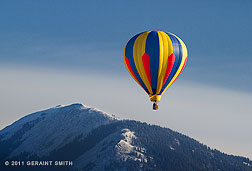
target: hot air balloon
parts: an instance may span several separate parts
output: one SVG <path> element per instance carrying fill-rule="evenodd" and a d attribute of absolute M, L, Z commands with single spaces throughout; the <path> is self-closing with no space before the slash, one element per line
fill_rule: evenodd
<path fill-rule="evenodd" d="M 153 110 L 158 110 L 158 104 L 157 104 L 160 100 L 162 95 L 173 83 L 177 79 L 184 67 L 186 63 L 187 59 L 187 49 L 185 45 L 181 39 L 177 36 L 171 33 L 162 31 L 147 31 L 136 35 L 129 40 L 126 45 L 124 49 L 124 62 L 128 71 L 133 78 L 144 90 L 148 94 L 150 99 L 153 104 Z"/>

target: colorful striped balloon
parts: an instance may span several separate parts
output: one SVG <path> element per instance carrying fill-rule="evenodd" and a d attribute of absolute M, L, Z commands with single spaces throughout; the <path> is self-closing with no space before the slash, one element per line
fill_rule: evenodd
<path fill-rule="evenodd" d="M 124 49 L 124 61 L 128 71 L 134 79 L 146 92 L 149 96 L 151 101 L 154 102 L 153 108 L 157 110 L 157 106 L 156 102 L 160 101 L 162 95 L 167 89 L 177 78 L 179 76 L 185 65 L 187 60 L 187 49 L 185 45 L 181 39 L 177 36 L 171 33 L 162 31 L 147 31 L 136 35 L 129 40 Z"/>

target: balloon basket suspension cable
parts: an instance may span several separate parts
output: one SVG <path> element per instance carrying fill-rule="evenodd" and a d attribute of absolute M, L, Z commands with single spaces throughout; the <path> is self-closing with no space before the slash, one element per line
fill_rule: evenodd
<path fill-rule="evenodd" d="M 155 101 L 153 104 L 153 110 L 158 110 L 158 103 Z"/>

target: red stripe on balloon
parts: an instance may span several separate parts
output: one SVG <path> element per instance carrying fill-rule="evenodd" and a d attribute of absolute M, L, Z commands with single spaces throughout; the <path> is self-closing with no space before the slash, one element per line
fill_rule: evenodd
<path fill-rule="evenodd" d="M 138 83 L 139 83 L 140 86 L 142 86 L 136 77 L 130 65 L 129 59 L 125 56 L 125 58 L 126 64 L 128 68 L 130 71 L 130 72 Z"/>
<path fill-rule="evenodd" d="M 163 84 L 164 85 L 171 71 L 174 64 L 175 58 L 174 54 L 173 53 L 168 57 L 168 61 L 165 75 L 164 79 Z"/>
<path fill-rule="evenodd" d="M 187 61 L 187 58 L 186 58 L 182 68 L 178 75 L 177 76 L 174 80 L 175 81 L 181 73 L 183 70 Z M 173 81 L 172 85 L 174 83 Z"/>
<path fill-rule="evenodd" d="M 144 53 L 142 57 L 143 64 L 145 71 L 146 74 L 150 84 L 151 86 L 151 79 L 150 64 L 150 56 L 146 53 Z"/>
<path fill-rule="evenodd" d="M 186 58 L 182 68 L 180 72 L 177 77 L 179 76 L 184 68 L 187 61 L 187 58 Z"/>

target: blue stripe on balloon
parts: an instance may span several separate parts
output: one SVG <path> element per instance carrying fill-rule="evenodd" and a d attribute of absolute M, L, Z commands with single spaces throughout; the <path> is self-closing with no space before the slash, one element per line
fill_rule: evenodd
<path fill-rule="evenodd" d="M 147 88 L 143 82 L 138 72 L 134 61 L 133 52 L 133 48 L 135 41 L 137 38 L 141 33 L 136 35 L 132 38 L 131 38 L 127 44 L 126 48 L 125 49 L 125 55 L 129 60 L 129 62 L 133 72 L 135 75 L 137 79 L 145 91 L 149 94 L 150 94 Z"/>
<path fill-rule="evenodd" d="M 159 61 L 159 40 L 158 33 L 155 31 L 153 31 L 148 34 L 146 42 L 145 51 L 150 57 L 150 67 L 151 79 L 151 83 L 153 94 L 156 94 L 157 84 L 158 79 Z"/>
<path fill-rule="evenodd" d="M 171 71 L 171 72 L 168 77 L 159 94 L 163 94 L 162 93 L 164 90 L 168 85 L 176 73 L 178 69 L 181 64 L 183 54 L 182 49 L 181 43 L 180 42 L 176 37 L 171 34 L 166 32 L 166 33 L 170 38 L 172 43 L 173 49 L 173 53 L 175 57 L 175 59 L 173 67 Z"/>

